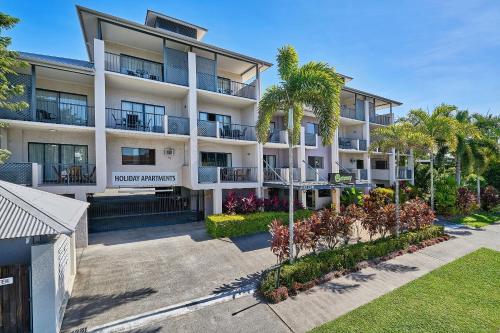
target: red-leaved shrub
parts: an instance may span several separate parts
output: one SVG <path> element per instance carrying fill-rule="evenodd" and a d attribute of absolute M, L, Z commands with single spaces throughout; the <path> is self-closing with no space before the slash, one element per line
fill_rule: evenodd
<path fill-rule="evenodd" d="M 380 222 L 378 226 L 378 231 L 382 237 L 386 237 L 386 235 L 393 233 L 396 227 L 397 222 L 396 217 L 396 205 L 392 203 L 384 206 L 379 209 L 377 213 L 378 213 L 379 217 L 378 221 Z"/>
<path fill-rule="evenodd" d="M 311 233 L 310 224 L 304 221 L 299 221 L 294 224 L 294 232 L 293 236 L 294 240 L 293 240 L 295 248 L 295 258 L 297 258 L 301 250 L 305 250 L 314 248 L 311 243 Z"/>
<path fill-rule="evenodd" d="M 472 191 L 465 187 L 462 187 L 457 190 L 457 207 L 460 213 L 465 215 L 476 209 L 477 209 L 477 200 L 476 196 Z"/>
<path fill-rule="evenodd" d="M 274 219 L 269 227 L 270 235 L 271 233 L 271 251 L 275 254 L 277 258 L 277 262 L 280 264 L 285 260 L 289 258 L 290 254 L 289 247 L 289 234 L 288 227 L 282 224 L 280 220 Z"/>
<path fill-rule="evenodd" d="M 224 211 L 228 214 L 232 215 L 236 214 L 236 213 L 238 209 L 238 197 L 236 193 L 232 191 L 227 194 L 226 200 L 224 204 Z"/>
<path fill-rule="evenodd" d="M 498 193 L 494 186 L 488 186 L 482 191 L 481 196 L 481 203 L 483 208 L 488 211 L 492 210 L 495 207 L 500 204 L 500 198 Z"/>
<path fill-rule="evenodd" d="M 431 208 L 420 198 L 416 198 L 408 201 L 402 205 L 401 214 L 401 221 L 404 227 L 408 230 L 417 230 L 422 229 L 429 226 L 433 224 L 435 217 L 435 215 Z"/>

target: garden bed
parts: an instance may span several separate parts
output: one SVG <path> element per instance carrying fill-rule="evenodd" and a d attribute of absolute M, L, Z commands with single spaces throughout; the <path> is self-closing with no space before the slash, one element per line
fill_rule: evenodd
<path fill-rule="evenodd" d="M 398 236 L 393 236 L 364 243 L 358 243 L 316 253 L 311 253 L 297 259 L 293 264 L 287 263 L 283 264 L 279 270 L 279 282 L 277 287 L 277 281 L 278 267 L 264 274 L 259 289 L 262 295 L 272 302 L 278 302 L 285 299 L 290 295 L 308 289 L 333 277 L 342 275 L 361 268 L 366 265 L 384 260 L 388 260 L 396 256 L 409 252 L 413 252 L 421 248 L 449 239 L 444 233 L 444 228 L 440 226 L 430 226 L 420 230 L 402 233 Z"/>
<path fill-rule="evenodd" d="M 205 222 L 208 234 L 215 238 L 226 237 L 232 237 L 253 234 L 263 232 L 267 232 L 272 221 L 276 219 L 280 220 L 284 223 L 288 223 L 288 212 L 254 212 L 256 213 L 244 214 L 219 214 L 207 216 Z M 313 213 L 308 210 L 297 210 L 294 214 L 295 221 L 304 219 L 309 217 Z"/>

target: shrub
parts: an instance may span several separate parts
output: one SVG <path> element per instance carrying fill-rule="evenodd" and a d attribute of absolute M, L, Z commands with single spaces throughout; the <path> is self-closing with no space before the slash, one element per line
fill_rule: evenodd
<path fill-rule="evenodd" d="M 340 248 L 330 249 L 316 254 L 312 253 L 304 256 L 296 260 L 293 264 L 287 263 L 281 266 L 280 271 L 274 270 L 266 272 L 261 281 L 259 289 L 263 295 L 274 302 L 275 298 L 271 297 L 274 290 L 276 290 L 276 281 L 279 280 L 279 287 L 293 290 L 297 285 L 310 283 L 332 271 L 347 270 L 352 269 L 362 261 L 383 257 L 388 255 L 395 251 L 405 250 L 412 246 L 420 243 L 425 240 L 444 236 L 444 229 L 440 226 L 433 226 L 420 230 L 402 233 L 397 237 L 394 236 L 365 243 L 359 243 Z"/>
<path fill-rule="evenodd" d="M 467 188 L 471 191 L 475 193 L 477 190 L 477 178 L 478 176 L 475 174 L 471 174 L 467 176 L 466 176 L 463 181 L 463 186 Z M 485 179 L 481 176 L 480 175 L 479 178 L 480 188 L 484 188 L 487 184 Z"/>
<path fill-rule="evenodd" d="M 343 190 L 341 194 L 340 201 L 343 206 L 347 206 L 353 204 L 362 204 L 363 200 L 363 192 L 355 187 L 350 187 L 352 188 L 347 188 Z"/>
<path fill-rule="evenodd" d="M 316 248 L 316 245 L 311 243 L 311 233 L 310 224 L 304 221 L 299 221 L 294 224 L 294 240 L 293 240 L 295 247 L 295 258 L 297 258 L 301 250 L 306 250 Z"/>
<path fill-rule="evenodd" d="M 379 206 L 383 206 L 394 202 L 394 190 L 389 188 L 383 188 L 379 187 L 374 189 L 370 191 L 368 196 L 369 197 L 365 196 L 364 201 L 365 204 L 366 200 Z"/>
<path fill-rule="evenodd" d="M 239 215 L 219 214 L 207 216 L 205 220 L 207 231 L 213 238 L 226 237 L 231 237 L 251 234 L 268 231 L 269 226 L 273 220 L 278 219 L 282 221 L 286 224 L 288 223 L 288 212 L 256 212 L 251 214 Z M 295 212 L 295 220 L 301 220 L 310 217 L 312 211 L 306 210 L 299 210 Z"/>
<path fill-rule="evenodd" d="M 288 212 L 289 208 L 289 201 L 286 199 L 282 199 L 280 200 L 278 196 L 274 196 L 274 197 L 266 199 L 263 200 L 263 206 L 265 211 L 277 211 Z M 304 208 L 303 203 L 296 199 L 294 201 L 294 209 L 295 211 L 299 210 L 303 210 Z"/>
<path fill-rule="evenodd" d="M 303 221 L 309 225 L 308 227 L 310 232 L 310 236 L 308 240 L 309 242 L 308 248 L 312 249 L 314 252 L 317 249 L 321 235 L 321 230 L 322 226 L 320 216 L 316 213 L 314 213 L 307 219 Z"/>
<path fill-rule="evenodd" d="M 404 227 L 408 230 L 420 230 L 430 226 L 434 223 L 435 215 L 431 208 L 421 199 L 417 198 L 407 202 L 402 205 L 401 214 L 401 221 Z"/>
<path fill-rule="evenodd" d="M 476 196 L 472 191 L 465 187 L 464 187 L 457 189 L 457 207 L 460 213 L 465 215 L 468 214 L 474 210 L 477 209 L 477 200 Z"/>
<path fill-rule="evenodd" d="M 397 221 L 396 216 L 396 205 L 392 203 L 381 207 L 377 212 L 379 224 L 378 222 L 378 231 L 382 237 L 386 237 L 386 235 L 394 233 L 394 231 L 396 228 Z"/>
<path fill-rule="evenodd" d="M 443 173 L 438 173 L 435 180 L 435 208 L 437 213 L 445 215 L 453 215 L 457 212 L 456 205 L 457 196 L 456 189 L 456 183 L 454 175 L 445 172 Z"/>
<path fill-rule="evenodd" d="M 289 246 L 289 232 L 288 227 L 283 225 L 280 220 L 274 219 L 270 225 L 269 229 L 271 236 L 271 251 L 276 255 L 278 264 L 281 264 L 283 260 L 288 259 L 290 255 Z"/>
<path fill-rule="evenodd" d="M 500 204 L 500 200 L 499 195 L 495 187 L 491 186 L 488 186 L 482 191 L 481 196 L 481 203 L 483 208 L 488 211 L 492 211 L 496 206 Z"/>
<path fill-rule="evenodd" d="M 225 212 L 228 214 L 232 215 L 236 214 L 238 207 L 238 198 L 235 192 L 232 191 L 227 194 L 226 200 L 223 207 Z"/>
<path fill-rule="evenodd" d="M 241 213 L 246 214 L 255 212 L 259 210 L 263 207 L 263 200 L 257 197 L 254 193 L 250 193 L 247 197 L 241 197 L 239 201 L 240 201 Z"/>
<path fill-rule="evenodd" d="M 319 218 L 321 223 L 320 232 L 321 239 L 325 241 L 328 248 L 332 249 L 341 241 L 340 236 L 342 225 L 341 217 L 335 210 L 331 209 L 324 209 L 318 212 Z"/>

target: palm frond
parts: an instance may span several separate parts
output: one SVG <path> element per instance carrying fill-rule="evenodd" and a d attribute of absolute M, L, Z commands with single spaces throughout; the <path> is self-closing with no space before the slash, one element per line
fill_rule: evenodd
<path fill-rule="evenodd" d="M 277 66 L 279 75 L 282 81 L 285 82 L 289 80 L 292 75 L 298 71 L 298 67 L 299 62 L 298 55 L 296 51 L 291 45 L 286 45 L 278 49 L 277 59 Z"/>
<path fill-rule="evenodd" d="M 261 143 L 267 143 L 269 136 L 270 124 L 273 116 L 276 112 L 281 111 L 286 111 L 287 107 L 287 100 L 286 91 L 281 87 L 277 85 L 273 85 L 268 88 L 263 95 L 259 103 L 258 111 L 258 115 L 257 126 L 256 128 L 258 141 Z"/>

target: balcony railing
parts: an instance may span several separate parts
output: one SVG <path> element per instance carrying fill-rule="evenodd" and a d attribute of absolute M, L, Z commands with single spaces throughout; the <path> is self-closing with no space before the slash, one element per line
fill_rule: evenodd
<path fill-rule="evenodd" d="M 142 78 L 158 81 L 163 81 L 163 66 L 161 63 L 124 55 L 116 54 L 105 52 L 105 70 Z"/>
<path fill-rule="evenodd" d="M 277 129 L 273 129 L 275 130 L 271 130 L 269 134 L 268 142 L 273 143 L 280 143 L 284 144 L 288 143 L 286 135 L 287 135 L 286 131 L 285 130 Z"/>
<path fill-rule="evenodd" d="M 221 138 L 239 140 L 256 141 L 255 128 L 254 126 L 243 125 L 235 124 L 225 124 L 219 123 L 219 137 Z"/>
<path fill-rule="evenodd" d="M 172 116 L 168 116 L 167 118 L 168 134 L 170 134 L 189 135 L 190 131 L 189 118 Z"/>
<path fill-rule="evenodd" d="M 306 181 L 319 181 L 319 178 L 318 169 L 310 167 L 307 167 L 306 170 Z"/>
<path fill-rule="evenodd" d="M 264 168 L 263 171 L 263 180 L 269 182 L 288 182 L 289 180 L 289 175 L 290 169 L 288 168 Z M 292 168 L 293 176 L 293 181 L 295 182 L 299 182 L 300 180 L 300 169 L 296 168 Z"/>
<path fill-rule="evenodd" d="M 198 183 L 217 183 L 218 179 L 217 174 L 217 167 L 205 166 L 203 166 L 198 168 Z"/>
<path fill-rule="evenodd" d="M 220 180 L 222 183 L 235 182 L 257 182 L 257 167 L 220 167 Z"/>
<path fill-rule="evenodd" d="M 408 168 L 402 168 L 400 167 L 398 171 L 398 179 L 404 180 L 413 178 L 412 177 L 412 170 Z"/>
<path fill-rule="evenodd" d="M 0 180 L 16 184 L 28 186 L 32 186 L 32 163 L 6 163 L 4 164 L 0 164 Z"/>
<path fill-rule="evenodd" d="M 342 149 L 346 149 L 359 150 L 366 151 L 367 149 L 367 141 L 362 139 L 356 139 L 339 137 L 339 148 Z"/>
<path fill-rule="evenodd" d="M 305 133 L 305 145 L 308 146 L 316 146 L 316 134 L 312 133 Z"/>
<path fill-rule="evenodd" d="M 216 92 L 223 94 L 252 99 L 256 99 L 255 92 L 255 85 L 238 82 L 223 78 L 210 74 L 201 72 L 197 72 L 197 88 L 204 90 Z"/>
<path fill-rule="evenodd" d="M 126 130 L 147 132 L 164 133 L 164 114 L 159 114 L 147 113 L 120 109 L 106 108 L 106 127 L 109 128 Z"/>
<path fill-rule="evenodd" d="M 365 117 L 364 110 L 359 109 L 351 108 L 345 105 L 342 105 L 341 108 L 341 116 L 347 118 L 359 120 L 364 121 L 365 119 Z"/>
<path fill-rule="evenodd" d="M 198 129 L 198 136 L 211 137 L 217 137 L 217 122 L 213 121 L 199 120 L 197 121 Z"/>
<path fill-rule="evenodd" d="M 378 114 L 371 113 L 370 116 L 370 122 L 385 125 L 390 125 L 392 122 L 392 114 L 376 115 Z"/>
<path fill-rule="evenodd" d="M 42 183 L 46 185 L 91 185 L 96 183 L 96 168 L 95 164 L 71 164 L 42 164 Z"/>

